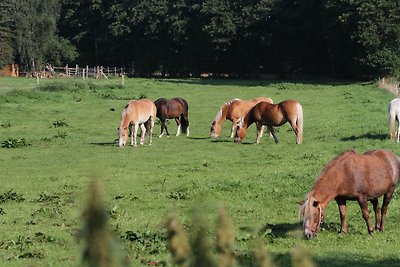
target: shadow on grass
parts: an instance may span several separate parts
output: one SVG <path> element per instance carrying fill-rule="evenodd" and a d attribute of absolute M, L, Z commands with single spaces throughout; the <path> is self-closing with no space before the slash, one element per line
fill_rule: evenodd
<path fill-rule="evenodd" d="M 282 224 L 274 224 L 276 225 L 271 224 L 267 224 L 262 227 L 259 232 L 262 233 L 267 232 L 265 231 L 270 230 L 270 232 L 271 233 L 267 234 L 277 238 L 285 238 L 291 236 L 290 233 L 291 233 L 296 230 L 301 230 L 301 224 L 299 223 L 284 223 Z"/>
<path fill-rule="evenodd" d="M 220 138 L 222 139 L 211 139 L 212 141 L 212 143 L 233 143 L 233 140 L 231 139 L 224 139 Z"/>
<path fill-rule="evenodd" d="M 252 87 L 261 86 L 268 86 L 272 84 L 286 83 L 307 84 L 312 84 L 319 85 L 323 84 L 335 86 L 344 85 L 354 84 L 354 81 L 348 81 L 326 80 L 312 80 L 306 79 L 302 80 L 300 79 L 284 80 L 274 79 L 270 80 L 266 79 L 251 79 L 229 78 L 218 77 L 214 78 L 182 78 L 184 79 L 174 78 L 170 79 L 166 78 L 159 78 L 155 80 L 161 83 L 163 82 L 168 83 L 185 84 L 206 85 L 217 86 L 221 85 L 242 86 Z M 367 85 L 371 83 L 365 83 L 361 85 Z"/>
<path fill-rule="evenodd" d="M 89 143 L 92 145 L 103 146 L 107 146 L 111 147 L 113 146 L 118 147 L 118 143 L 114 141 L 115 142 L 95 142 Z"/>
<path fill-rule="evenodd" d="M 314 262 L 316 262 L 318 266 L 337 267 L 347 266 L 358 267 L 379 267 L 383 266 L 387 267 L 398 266 L 400 265 L 400 258 L 387 258 L 387 259 L 370 262 L 366 262 L 361 260 L 356 260 L 359 256 L 357 255 L 345 254 L 342 254 L 338 255 L 332 255 L 331 257 L 318 260 L 314 259 Z"/>
<path fill-rule="evenodd" d="M 212 139 L 208 136 L 206 137 L 187 137 L 187 139 L 196 140 L 205 140 L 210 139 L 210 140 Z"/>
<path fill-rule="evenodd" d="M 387 134 L 377 133 L 368 133 L 357 136 L 353 136 L 355 135 L 349 137 L 345 137 L 341 138 L 341 141 L 356 141 L 360 139 L 364 139 L 379 140 L 384 140 L 388 139 L 388 135 Z"/>

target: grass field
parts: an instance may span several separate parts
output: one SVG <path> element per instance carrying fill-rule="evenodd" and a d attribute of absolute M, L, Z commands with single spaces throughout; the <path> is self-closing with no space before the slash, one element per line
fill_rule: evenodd
<path fill-rule="evenodd" d="M 400 229 L 398 223 L 400 215 L 400 191 L 396 191 L 394 198 L 389 206 L 385 232 L 369 236 L 357 202 L 348 202 L 348 216 L 349 230 L 347 235 L 338 234 L 340 223 L 337 206 L 333 201 L 325 210 L 325 222 L 319 235 L 312 242 L 302 239 L 296 201 L 301 200 L 310 189 L 316 177 L 326 163 L 343 151 L 351 149 L 361 152 L 373 149 L 388 149 L 400 155 L 400 147 L 389 140 L 387 122 L 387 105 L 394 95 L 371 84 L 280 82 L 223 80 L 182 80 L 126 79 L 123 87 L 120 80 L 41 80 L 39 87 L 34 79 L 22 78 L 16 79 L 0 78 L 0 220 L 0 266 L 77 266 L 81 263 L 83 240 L 79 238 L 83 224 L 82 213 L 85 208 L 89 183 L 94 178 L 100 178 L 103 185 L 105 202 L 110 215 L 109 224 L 121 245 L 132 266 L 143 266 L 151 260 L 165 266 L 173 266 L 166 246 L 164 222 L 168 211 L 175 210 L 189 232 L 193 211 L 200 215 L 208 225 L 209 231 L 205 233 L 211 244 L 215 238 L 214 229 L 219 207 L 225 206 L 235 230 L 235 253 L 242 266 L 253 266 L 251 257 L 255 242 L 260 238 L 278 266 L 289 266 L 291 251 L 297 245 L 305 248 L 318 266 L 399 266 Z M 213 142 L 209 137 L 209 126 L 219 108 L 224 102 L 236 97 L 245 99 L 262 95 L 271 97 L 276 103 L 289 98 L 298 100 L 302 104 L 304 112 L 304 144 L 295 145 L 295 137 L 289 125 L 277 128 L 278 144 L 264 134 L 260 145 L 255 145 L 255 126 L 251 126 L 242 144 L 235 144 L 229 137 L 230 122 L 225 123 L 220 138 Z M 129 99 L 144 97 L 153 98 L 183 96 L 189 103 L 190 137 L 174 136 L 177 127 L 172 120 L 168 125 L 171 137 L 158 138 L 160 125 L 156 123 L 152 146 L 143 146 L 118 148 L 116 141 L 121 112 Z"/>

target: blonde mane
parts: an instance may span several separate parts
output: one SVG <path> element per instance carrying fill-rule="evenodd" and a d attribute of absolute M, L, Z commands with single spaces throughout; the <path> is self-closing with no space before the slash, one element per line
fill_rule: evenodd
<path fill-rule="evenodd" d="M 221 106 L 214 119 L 214 122 L 218 122 L 221 118 L 222 117 L 223 109 L 227 106 L 231 105 L 233 103 L 242 100 L 238 98 L 235 98 L 231 100 L 227 102 L 226 102 Z"/>

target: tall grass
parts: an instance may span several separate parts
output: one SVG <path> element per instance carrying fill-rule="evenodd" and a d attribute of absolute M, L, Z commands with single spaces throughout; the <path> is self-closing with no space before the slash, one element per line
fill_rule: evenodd
<path fill-rule="evenodd" d="M 132 266 L 143 266 L 149 264 L 173 266 L 179 263 L 169 252 L 165 224 L 167 212 L 172 209 L 178 211 L 182 228 L 190 233 L 197 227 L 192 222 L 192 209 L 202 203 L 197 213 L 207 226 L 202 232 L 206 239 L 197 241 L 207 247 L 215 247 L 217 227 L 231 224 L 233 241 L 220 246 L 219 251 L 233 254 L 236 264 L 243 266 L 256 266 L 255 257 L 280 266 L 291 266 L 293 249 L 304 248 L 317 266 L 396 266 L 400 263 L 397 218 L 400 214 L 399 194 L 397 190 L 389 208 L 385 233 L 368 234 L 357 203 L 348 203 L 348 235 L 337 235 L 341 225 L 335 203 L 329 204 L 325 212 L 325 223 L 316 239 L 310 241 L 302 240 L 296 202 L 304 197 L 325 164 L 342 151 L 352 149 L 361 152 L 372 149 L 388 149 L 400 155 L 399 146 L 389 140 L 387 124 L 387 104 L 395 95 L 372 84 L 281 82 L 262 81 L 125 79 L 125 86 L 120 86 L 120 80 L 41 80 L 39 86 L 49 88 L 62 82 L 63 90 L 41 90 L 32 79 L 0 79 L 0 143 L 12 144 L 0 148 L 0 196 L 12 192 L 17 196 L 23 196 L 23 201 L 8 200 L 0 204 L 0 220 L 2 227 L 0 234 L 0 266 L 72 266 L 80 263 L 82 242 L 77 236 L 82 226 L 81 212 L 86 208 L 87 186 L 91 180 L 93 171 L 98 172 L 104 186 L 104 206 L 109 217 L 109 229 L 119 240 Z M 261 95 L 271 97 L 275 103 L 291 98 L 300 101 L 304 110 L 304 144 L 295 145 L 295 137 L 288 124 L 276 129 L 280 144 L 264 135 L 259 146 L 255 144 L 255 129 L 252 125 L 243 144 L 235 144 L 229 137 L 230 122 L 225 123 L 220 138 L 212 142 L 208 136 L 209 126 L 218 109 L 224 102 L 236 97 L 249 98 Z M 117 148 L 116 138 L 122 110 L 128 99 L 144 97 L 152 98 L 181 96 L 189 102 L 190 137 L 154 138 L 152 146 Z M 220 205 L 225 206 L 230 222 L 215 222 Z M 27 145 L 17 146 L 18 142 L 13 140 L 24 140 Z M 176 126 L 171 120 L 168 125 L 172 132 Z M 160 128 L 157 124 L 153 136 L 158 136 Z M 270 258 L 263 256 L 263 249 L 268 252 Z M 262 246 L 254 246 L 259 239 Z M 175 255 L 186 255 L 184 250 Z M 211 260 L 218 258 L 212 253 Z M 188 246 L 192 244 L 188 235 Z"/>

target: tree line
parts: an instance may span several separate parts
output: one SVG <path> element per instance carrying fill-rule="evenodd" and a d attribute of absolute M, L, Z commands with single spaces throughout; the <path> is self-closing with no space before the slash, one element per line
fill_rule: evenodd
<path fill-rule="evenodd" d="M 15 63 L 28 70 L 40 69 L 46 64 L 65 64 L 122 66 L 135 76 L 149 76 L 155 73 L 177 77 L 197 76 L 202 73 L 227 74 L 242 77 L 255 77 L 262 74 L 276 74 L 283 78 L 299 76 L 317 78 L 323 77 L 336 78 L 375 78 L 385 76 L 400 76 L 400 2 L 396 0 L 315 0 L 302 1 L 290 0 L 99 0 L 1 0 L 0 5 L 0 65 Z"/>

